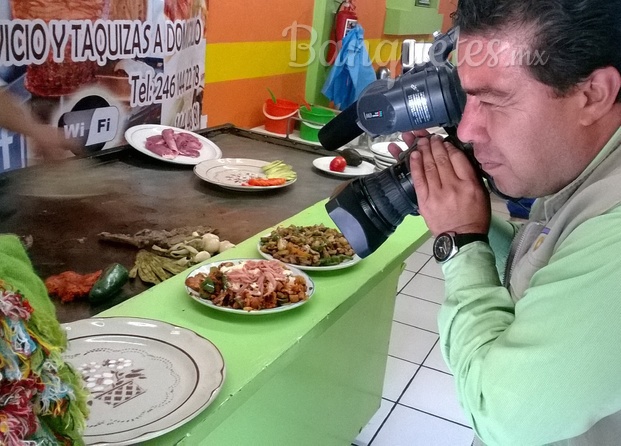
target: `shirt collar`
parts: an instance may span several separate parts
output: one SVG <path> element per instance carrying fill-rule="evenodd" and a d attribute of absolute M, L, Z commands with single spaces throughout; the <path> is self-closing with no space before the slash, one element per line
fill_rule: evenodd
<path fill-rule="evenodd" d="M 577 178 L 558 192 L 554 194 L 541 199 L 538 207 L 542 205 L 545 214 L 545 218 L 548 219 L 557 212 L 560 207 L 565 203 L 586 180 L 598 166 L 604 162 L 615 150 L 621 146 L 621 126 L 613 135 L 597 155 Z"/>

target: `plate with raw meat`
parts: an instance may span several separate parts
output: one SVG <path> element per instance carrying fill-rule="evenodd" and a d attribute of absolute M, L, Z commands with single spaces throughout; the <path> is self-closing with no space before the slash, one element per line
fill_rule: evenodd
<path fill-rule="evenodd" d="M 160 160 L 172 163 L 190 165 L 195 165 L 203 161 L 221 158 L 222 153 L 219 147 L 208 139 L 193 132 L 174 127 L 154 124 L 144 124 L 128 128 L 125 133 L 125 138 L 130 145 L 139 151 L 147 155 Z"/>

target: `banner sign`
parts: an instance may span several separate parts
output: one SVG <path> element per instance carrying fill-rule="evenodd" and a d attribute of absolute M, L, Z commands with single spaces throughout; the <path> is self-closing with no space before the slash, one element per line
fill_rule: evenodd
<path fill-rule="evenodd" d="M 204 91 L 206 0 L 57 0 L 52 2 L 41 0 L 0 0 L 0 85 L 21 100 L 41 121 L 63 129 L 66 138 L 77 140 L 89 153 L 125 144 L 124 133 L 127 128 L 140 124 L 162 124 L 195 131 L 201 127 L 202 96 Z M 27 146 L 0 151 L 0 171 L 24 162 L 28 153 Z M 13 152 L 19 161 L 3 159 Z"/>

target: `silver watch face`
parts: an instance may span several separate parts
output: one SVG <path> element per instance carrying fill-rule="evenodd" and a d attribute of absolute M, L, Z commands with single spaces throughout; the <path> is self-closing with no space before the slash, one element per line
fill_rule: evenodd
<path fill-rule="evenodd" d="M 441 234 L 436 237 L 433 246 L 433 252 L 435 259 L 439 262 L 445 261 L 452 255 L 454 248 L 454 244 L 453 240 L 451 236 L 447 234 Z"/>

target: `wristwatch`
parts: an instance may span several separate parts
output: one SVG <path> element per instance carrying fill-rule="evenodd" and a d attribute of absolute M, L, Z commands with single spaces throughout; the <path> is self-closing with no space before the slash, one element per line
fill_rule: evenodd
<path fill-rule="evenodd" d="M 487 234 L 475 233 L 457 234 L 453 232 L 445 232 L 438 235 L 435 240 L 433 246 L 433 253 L 435 260 L 439 263 L 443 263 L 451 259 L 458 253 L 460 248 L 470 243 L 477 241 L 482 241 L 488 244 L 488 238 Z"/>

